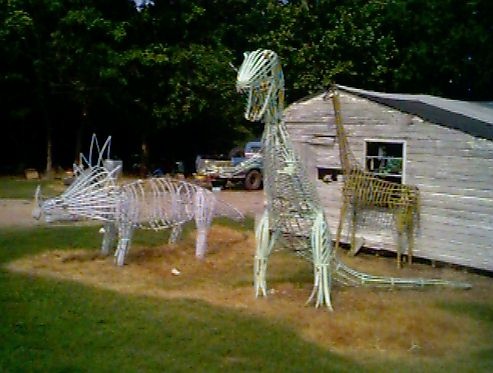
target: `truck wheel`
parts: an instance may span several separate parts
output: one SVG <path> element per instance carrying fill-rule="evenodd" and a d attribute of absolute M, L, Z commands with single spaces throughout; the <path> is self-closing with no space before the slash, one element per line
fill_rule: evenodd
<path fill-rule="evenodd" d="M 250 190 L 257 190 L 261 188 L 262 184 L 262 175 L 260 171 L 258 170 L 250 170 L 247 174 L 244 181 L 244 185 L 245 189 Z"/>

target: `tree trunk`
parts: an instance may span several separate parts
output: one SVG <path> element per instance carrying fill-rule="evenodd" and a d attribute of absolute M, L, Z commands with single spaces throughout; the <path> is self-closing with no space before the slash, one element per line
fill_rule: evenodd
<path fill-rule="evenodd" d="M 75 155 L 75 159 L 76 163 L 78 163 L 82 149 L 82 139 L 84 132 L 84 128 L 87 127 L 86 123 L 88 120 L 88 106 L 86 101 L 85 99 L 82 106 L 81 119 L 81 120 L 78 128 L 76 132 Z M 93 155 L 89 154 L 85 154 L 86 157 L 90 157 Z"/>
<path fill-rule="evenodd" d="M 46 149 L 46 162 L 45 177 L 49 179 L 53 178 L 53 169 L 52 164 L 53 166 L 52 149 L 52 132 L 51 127 L 48 123 L 47 128 Z"/>
<path fill-rule="evenodd" d="M 147 142 L 145 138 L 142 139 L 141 150 L 141 155 L 140 170 L 139 172 L 141 177 L 145 177 L 147 175 L 148 171 L 148 167 L 149 151 Z"/>

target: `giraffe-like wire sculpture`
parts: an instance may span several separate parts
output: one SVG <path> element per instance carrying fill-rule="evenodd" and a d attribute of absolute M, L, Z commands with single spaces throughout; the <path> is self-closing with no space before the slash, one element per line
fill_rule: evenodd
<path fill-rule="evenodd" d="M 342 204 L 336 236 L 336 250 L 339 246 L 344 222 L 349 211 L 351 226 L 351 249 L 353 254 L 357 248 L 356 241 L 356 231 L 358 224 L 358 217 L 366 210 L 373 210 L 379 213 L 391 213 L 397 234 L 397 264 L 399 268 L 402 262 L 401 256 L 404 252 L 404 234 L 407 242 L 408 262 L 412 263 L 415 230 L 419 222 L 420 206 L 420 195 L 418 187 L 383 180 L 364 170 L 359 164 L 350 149 L 343 123 L 339 94 L 336 88 L 332 87 L 328 95 L 332 100 L 335 118 L 336 132 L 339 142 L 339 151 L 341 167 L 343 172 L 344 180 L 342 191 Z"/>
<path fill-rule="evenodd" d="M 264 190 L 266 197 L 266 208 L 256 227 L 256 235 L 257 243 L 254 261 L 254 280 L 255 296 L 267 295 L 266 275 L 268 259 L 276 243 L 280 238 L 284 238 L 284 247 L 292 249 L 295 253 L 312 261 L 314 272 L 314 286 L 307 303 L 314 301 L 316 307 L 326 305 L 329 310 L 333 310 L 330 296 L 332 279 L 346 285 L 394 286 L 411 287 L 433 285 L 444 285 L 465 288 L 471 287 L 467 284 L 436 279 L 397 278 L 369 275 L 350 268 L 338 259 L 332 244 L 332 238 L 323 209 L 314 186 L 307 177 L 307 173 L 293 145 L 283 120 L 284 98 L 284 78 L 278 55 L 273 51 L 260 49 L 255 51 L 245 53 L 243 62 L 238 71 L 236 84 L 237 90 L 247 96 L 245 111 L 245 118 L 250 121 L 262 121 L 264 126 L 262 155 L 264 159 Z"/>

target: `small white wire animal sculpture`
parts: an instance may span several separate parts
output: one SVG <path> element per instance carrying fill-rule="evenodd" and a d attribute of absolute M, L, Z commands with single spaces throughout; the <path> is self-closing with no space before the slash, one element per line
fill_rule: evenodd
<path fill-rule="evenodd" d="M 118 241 L 115 257 L 116 265 L 123 266 L 129 249 L 134 228 L 158 230 L 172 229 L 169 242 L 174 244 L 181 234 L 183 225 L 189 221 L 194 220 L 197 228 L 196 249 L 196 257 L 204 258 L 207 248 L 207 235 L 213 216 L 226 216 L 239 220 L 244 216 L 234 207 L 217 199 L 215 193 L 191 183 L 166 177 L 140 180 L 121 185 L 116 184 L 115 174 L 119 172 L 118 167 L 110 171 L 101 165 L 101 151 L 96 164 L 85 169 L 78 165 L 78 174 L 73 183 L 58 197 L 43 199 L 39 185 L 35 194 L 35 208 L 32 216 L 39 220 L 43 215 L 46 222 L 65 220 L 72 217 L 103 221 L 104 225 L 104 233 L 101 250 L 103 254 L 108 254 L 117 236 Z"/>
<path fill-rule="evenodd" d="M 264 122 L 263 144 L 264 170 L 264 190 L 266 194 L 267 204 L 263 215 L 256 228 L 257 243 L 254 266 L 254 284 L 256 296 L 267 294 L 266 277 L 268 259 L 278 239 L 283 238 L 285 247 L 292 249 L 295 253 L 312 261 L 314 268 L 314 287 L 307 303 L 315 299 L 315 307 L 325 305 L 332 311 L 330 294 L 332 278 L 344 285 L 393 286 L 412 287 L 430 285 L 445 285 L 464 288 L 471 287 L 467 284 L 434 279 L 396 278 L 375 276 L 359 272 L 347 266 L 338 259 L 332 244 L 332 237 L 319 199 L 314 186 L 310 181 L 299 157 L 295 150 L 282 117 L 284 106 L 284 78 L 278 55 L 273 51 L 261 49 L 244 54 L 244 60 L 238 71 L 236 85 L 238 91 L 247 95 L 245 114 L 247 120 Z"/>

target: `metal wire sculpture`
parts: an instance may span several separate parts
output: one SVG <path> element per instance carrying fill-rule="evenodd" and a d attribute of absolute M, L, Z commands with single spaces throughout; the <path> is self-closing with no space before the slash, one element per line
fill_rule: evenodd
<path fill-rule="evenodd" d="M 243 219 L 243 215 L 234 207 L 218 199 L 214 193 L 195 184 L 166 177 L 139 180 L 121 185 L 117 184 L 115 174 L 120 171 L 118 167 L 110 171 L 101 165 L 101 150 L 97 163 L 86 168 L 78 166 L 78 174 L 73 183 L 58 197 L 43 199 L 39 185 L 35 194 L 36 207 L 32 215 L 38 219 L 43 215 L 47 222 L 59 221 L 75 216 L 104 222 L 104 233 L 101 250 L 103 254 L 108 254 L 115 239 L 118 235 L 118 241 L 115 257 L 116 265 L 123 266 L 130 246 L 133 230 L 137 228 L 157 230 L 172 229 L 169 242 L 174 243 L 181 235 L 183 224 L 194 219 L 197 229 L 195 257 L 204 258 L 207 248 L 207 235 L 213 216 L 227 216 L 234 219 Z"/>
<path fill-rule="evenodd" d="M 351 248 L 353 252 L 357 249 L 356 240 L 356 231 L 361 216 L 368 210 L 381 214 L 391 213 L 397 235 L 397 266 L 401 266 L 401 256 L 404 252 L 404 235 L 406 235 L 408 258 L 409 263 L 412 263 L 415 229 L 419 222 L 420 204 L 420 196 L 418 187 L 411 185 L 406 185 L 383 180 L 364 170 L 359 164 L 350 149 L 343 123 L 341 112 L 339 96 L 336 88 L 332 87 L 328 95 L 332 100 L 335 117 L 336 131 L 339 142 L 340 161 L 344 177 L 344 182 L 342 191 L 343 201 L 340 213 L 340 217 L 336 235 L 336 250 L 339 246 L 344 221 L 349 210 L 351 230 Z M 381 219 L 373 219 L 374 222 Z"/>
<path fill-rule="evenodd" d="M 95 133 L 93 133 L 90 144 L 88 156 L 87 157 L 81 152 L 79 155 L 79 164 L 73 164 L 74 174 L 77 175 L 83 171 L 87 167 L 91 168 L 97 166 L 104 167 L 104 160 L 109 160 L 111 157 L 111 145 L 112 137 L 109 135 L 101 147 Z M 96 152 L 97 159 L 95 163 L 93 163 L 93 158 Z"/>
<path fill-rule="evenodd" d="M 292 249 L 295 253 L 312 261 L 314 270 L 314 286 L 307 303 L 314 301 L 316 307 L 324 305 L 332 310 L 330 293 L 333 279 L 344 285 L 352 285 L 417 287 L 431 285 L 444 285 L 465 288 L 471 287 L 467 284 L 436 279 L 398 278 L 371 275 L 354 270 L 343 263 L 337 258 L 332 243 L 332 237 L 319 199 L 314 186 L 309 180 L 303 165 L 295 150 L 282 117 L 284 106 L 284 79 L 282 69 L 277 54 L 270 50 L 259 50 L 245 53 L 243 62 L 238 71 L 236 85 L 238 91 L 247 95 L 245 118 L 250 121 L 261 121 L 265 124 L 262 138 L 264 163 L 264 189 L 266 196 L 266 208 L 256 228 L 257 245 L 254 261 L 254 286 L 256 296 L 267 295 L 266 275 L 268 259 L 278 239 L 284 239 L 284 247 Z"/>

